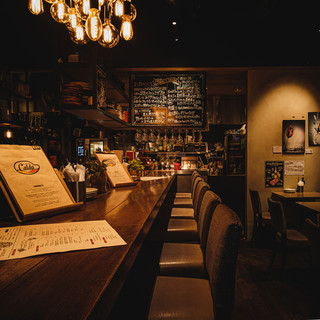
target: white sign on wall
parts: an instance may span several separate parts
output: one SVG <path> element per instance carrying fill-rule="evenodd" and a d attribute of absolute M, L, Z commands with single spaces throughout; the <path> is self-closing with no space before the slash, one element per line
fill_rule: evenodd
<path fill-rule="evenodd" d="M 296 161 L 289 160 L 285 161 L 285 175 L 292 176 L 299 176 L 304 175 L 304 162 L 305 161 L 301 160 Z"/>

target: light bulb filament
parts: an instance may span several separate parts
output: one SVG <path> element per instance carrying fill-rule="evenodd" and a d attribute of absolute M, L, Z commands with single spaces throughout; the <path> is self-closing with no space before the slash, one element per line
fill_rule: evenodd
<path fill-rule="evenodd" d="M 90 11 L 90 0 L 83 0 L 82 10 L 85 15 L 89 15 Z"/>
<path fill-rule="evenodd" d="M 29 9 L 32 14 L 37 15 L 38 15 L 44 12 L 42 0 L 29 0 Z"/>
<path fill-rule="evenodd" d="M 120 17 L 124 14 L 124 10 L 123 3 L 121 0 L 117 0 L 115 3 L 115 8 L 114 6 L 115 14 L 116 16 Z"/>
<path fill-rule="evenodd" d="M 77 19 L 76 14 L 72 14 L 71 16 L 70 14 L 70 23 L 72 28 L 76 28 L 77 24 Z"/>
<path fill-rule="evenodd" d="M 58 2 L 57 14 L 58 18 L 62 20 L 64 19 L 65 12 L 65 8 L 64 3 L 60 2 L 59 4 Z"/>
<path fill-rule="evenodd" d="M 133 31 L 131 21 L 130 19 L 124 19 L 121 26 L 121 30 L 120 33 L 123 39 L 127 41 L 132 39 L 133 35 Z"/>
<path fill-rule="evenodd" d="M 77 26 L 75 30 L 75 38 L 80 41 L 80 40 L 84 40 L 84 30 L 81 26 Z"/>
<path fill-rule="evenodd" d="M 98 36 L 98 20 L 95 16 L 93 19 L 92 17 L 91 28 L 91 33 L 93 38 L 97 38 Z"/>
<path fill-rule="evenodd" d="M 113 39 L 113 36 L 112 31 L 109 25 L 107 26 L 103 29 L 103 38 L 106 43 L 111 43 Z"/>

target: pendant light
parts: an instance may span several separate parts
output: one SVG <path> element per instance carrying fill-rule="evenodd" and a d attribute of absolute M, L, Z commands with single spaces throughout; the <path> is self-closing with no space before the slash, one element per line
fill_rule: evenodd
<path fill-rule="evenodd" d="M 108 48 L 112 48 L 116 46 L 118 44 L 119 40 L 119 32 L 116 27 L 112 24 L 111 19 L 111 9 L 109 6 L 108 19 L 106 11 L 108 7 L 104 6 L 104 21 L 103 25 L 102 34 L 99 40 L 98 41 L 101 46 Z"/>
<path fill-rule="evenodd" d="M 50 12 L 53 19 L 59 23 L 67 23 L 69 18 L 68 13 L 68 9 L 70 8 L 66 5 L 65 0 L 58 0 L 51 5 Z"/>
<path fill-rule="evenodd" d="M 137 13 L 136 8 L 132 5 L 131 0 L 97 0 L 91 3 L 91 0 L 70 0 L 70 7 L 66 4 L 65 0 L 44 0 L 51 5 L 50 10 L 52 18 L 57 22 L 65 24 L 69 32 L 72 41 L 80 45 L 86 44 L 89 40 L 98 41 L 100 45 L 106 48 L 112 48 L 118 44 L 120 37 L 127 41 L 133 38 L 133 33 L 132 22 L 136 17 Z M 44 12 L 43 5 L 43 0 L 29 0 L 28 7 L 32 14 L 38 15 Z M 103 24 L 100 17 L 102 9 L 108 10 L 108 15 L 104 14 Z M 114 24 L 120 27 L 120 33 Z M 96 7 L 91 6 L 95 3 Z"/>
<path fill-rule="evenodd" d="M 39 15 L 43 13 L 44 12 L 43 1 L 41 0 L 29 0 L 28 7 L 30 12 L 35 15 Z"/>
<path fill-rule="evenodd" d="M 91 7 L 90 0 L 79 0 L 75 1 L 75 6 L 77 13 L 81 19 L 85 21 L 88 19 L 90 12 Z"/>
<path fill-rule="evenodd" d="M 70 32 L 70 37 L 73 42 L 79 45 L 83 45 L 89 42 L 89 39 L 87 35 L 85 30 L 85 26 L 81 23 L 78 23 L 76 27 L 72 30 Z"/>
<path fill-rule="evenodd" d="M 85 24 L 86 32 L 88 36 L 92 41 L 96 41 L 101 37 L 102 31 L 102 23 L 99 14 L 100 13 L 98 9 L 94 8 L 92 8 L 91 7 L 89 16 Z"/>

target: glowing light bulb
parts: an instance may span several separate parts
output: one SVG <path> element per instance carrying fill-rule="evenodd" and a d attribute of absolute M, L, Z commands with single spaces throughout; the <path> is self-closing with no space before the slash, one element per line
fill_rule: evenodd
<path fill-rule="evenodd" d="M 106 19 L 104 24 L 103 25 L 102 34 L 99 40 L 98 41 L 101 46 L 108 48 L 112 48 L 116 46 L 118 44 L 119 40 L 119 33 L 115 26 L 111 24 L 111 20 L 110 19 Z"/>
<path fill-rule="evenodd" d="M 43 13 L 44 12 L 43 1 L 41 0 L 29 0 L 28 7 L 30 12 L 35 15 L 39 15 Z"/>
<path fill-rule="evenodd" d="M 132 39 L 133 35 L 133 30 L 130 17 L 131 16 L 125 15 L 123 18 L 120 30 L 120 35 L 123 39 L 127 41 Z"/>
<path fill-rule="evenodd" d="M 7 129 L 4 134 L 5 138 L 10 139 L 13 137 L 13 132 L 9 129 Z"/>
<path fill-rule="evenodd" d="M 101 37 L 102 31 L 102 24 L 101 20 L 99 16 L 99 10 L 95 8 L 91 8 L 93 9 L 90 9 L 90 14 L 85 24 L 86 30 L 86 32 L 88 36 L 92 41 L 96 41 Z"/>
<path fill-rule="evenodd" d="M 122 0 L 116 0 L 114 4 L 114 15 L 118 17 L 122 17 L 124 13 L 124 5 Z"/>
<path fill-rule="evenodd" d="M 137 15 L 137 11 L 135 7 L 131 4 L 131 0 L 124 0 L 123 3 L 123 15 L 129 15 L 131 20 L 131 21 L 135 20 L 135 19 Z"/>
<path fill-rule="evenodd" d="M 72 30 L 76 28 L 76 27 L 79 23 L 79 19 L 75 8 L 69 8 L 69 19 L 66 25 L 69 30 Z"/>
<path fill-rule="evenodd" d="M 50 12 L 54 20 L 60 23 L 67 23 L 69 18 L 68 11 L 69 11 L 68 8 L 70 8 L 66 5 L 64 0 L 58 0 L 51 5 Z"/>
<path fill-rule="evenodd" d="M 76 9 L 78 14 L 82 20 L 87 20 L 89 16 L 91 7 L 90 2 L 90 0 L 78 0 L 75 4 Z"/>
<path fill-rule="evenodd" d="M 74 29 L 70 31 L 70 37 L 73 42 L 79 45 L 83 45 L 87 43 L 88 43 L 89 39 L 86 34 L 85 27 L 81 24 L 79 23 Z"/>
<path fill-rule="evenodd" d="M 105 0 L 99 0 L 99 6 L 101 6 L 105 4 Z"/>
<path fill-rule="evenodd" d="M 135 19 L 137 15 L 137 11 L 135 7 L 131 4 L 131 13 L 130 17 L 131 21 L 135 20 Z"/>
<path fill-rule="evenodd" d="M 44 0 L 48 3 L 51 4 L 57 1 L 58 0 Z"/>

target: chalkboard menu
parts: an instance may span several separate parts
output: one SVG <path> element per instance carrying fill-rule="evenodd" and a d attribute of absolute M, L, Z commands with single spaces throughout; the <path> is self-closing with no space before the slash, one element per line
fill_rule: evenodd
<path fill-rule="evenodd" d="M 205 82 L 205 73 L 162 73 L 160 74 L 131 74 L 131 81 L 132 120 L 132 126 L 181 126 L 200 127 L 204 125 Z"/>

